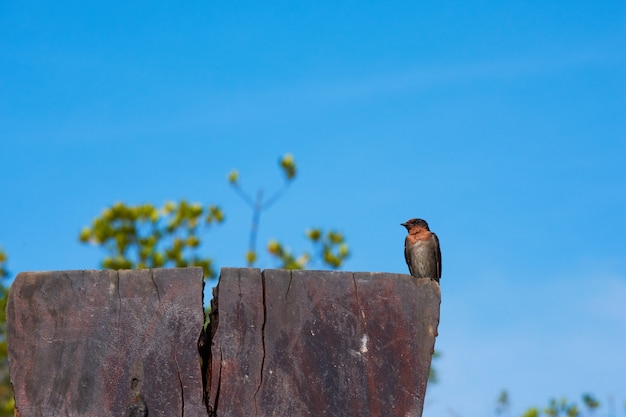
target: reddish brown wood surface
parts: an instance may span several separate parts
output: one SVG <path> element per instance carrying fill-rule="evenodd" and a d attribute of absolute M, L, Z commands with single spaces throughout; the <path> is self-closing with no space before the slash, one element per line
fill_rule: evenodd
<path fill-rule="evenodd" d="M 269 270 L 224 268 L 216 293 L 212 324 L 211 364 L 208 374 L 208 398 L 210 410 L 217 416 L 403 416 L 421 416 L 430 364 L 439 320 L 440 288 L 435 281 L 397 274 Z"/>
<path fill-rule="evenodd" d="M 7 332 L 11 377 L 15 392 L 16 409 L 20 416 L 165 416 L 207 416 L 203 395 L 200 362 L 197 345 L 203 322 L 202 291 L 203 281 L 201 268 L 121 271 L 83 271 L 31 272 L 18 274 L 11 288 L 7 309 Z"/>

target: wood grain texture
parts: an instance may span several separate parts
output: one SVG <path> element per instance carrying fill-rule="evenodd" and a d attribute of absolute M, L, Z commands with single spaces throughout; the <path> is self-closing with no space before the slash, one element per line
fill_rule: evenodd
<path fill-rule="evenodd" d="M 7 309 L 7 332 L 11 379 L 15 390 L 16 410 L 19 416 L 208 416 L 203 397 L 200 361 L 197 345 L 203 322 L 202 292 L 203 280 L 201 268 L 182 268 L 123 271 L 82 271 L 28 272 L 19 274 L 11 287 Z"/>
<path fill-rule="evenodd" d="M 212 303 L 211 324 L 214 334 L 219 330 L 219 336 L 212 338 L 210 353 L 211 364 L 207 378 L 208 405 L 210 413 L 214 416 L 220 406 L 219 416 L 243 416 L 250 417 L 256 415 L 256 411 L 254 399 L 261 382 L 263 359 L 263 341 L 262 337 L 264 320 L 263 283 L 260 269 L 244 268 L 222 268 L 219 284 L 215 290 Z"/>
<path fill-rule="evenodd" d="M 439 322 L 440 290 L 438 283 L 429 279 L 418 279 L 402 274 L 270 270 L 246 269 L 223 269 L 216 294 L 212 325 L 211 360 L 208 391 L 209 409 L 217 416 L 421 416 L 430 364 Z"/>

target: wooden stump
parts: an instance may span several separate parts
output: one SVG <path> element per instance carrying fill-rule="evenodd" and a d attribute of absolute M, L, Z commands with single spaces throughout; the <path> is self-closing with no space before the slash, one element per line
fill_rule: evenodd
<path fill-rule="evenodd" d="M 203 400 L 202 374 L 197 342 L 203 328 L 201 268 L 121 271 L 80 271 L 20 273 L 11 288 L 7 310 L 7 333 L 11 377 L 15 392 L 17 416 L 188 416 L 252 417 L 277 416 L 421 416 L 428 375 L 439 319 L 440 291 L 437 282 L 398 274 L 242 269 L 224 268 L 215 294 L 210 343 L 203 339 L 207 405 Z"/>
<path fill-rule="evenodd" d="M 439 321 L 440 287 L 435 281 L 397 274 L 270 270 L 223 268 L 215 295 L 212 316 L 211 360 L 207 374 L 209 411 L 219 417 L 284 416 L 421 416 L 432 354 Z"/>
<path fill-rule="evenodd" d="M 11 378 L 15 393 L 17 416 L 151 416 L 208 416 L 204 402 L 200 361 L 197 345 L 204 319 L 202 301 L 203 272 L 200 268 L 119 271 L 72 271 L 20 273 L 10 289 L 7 311 L 7 333 Z"/>

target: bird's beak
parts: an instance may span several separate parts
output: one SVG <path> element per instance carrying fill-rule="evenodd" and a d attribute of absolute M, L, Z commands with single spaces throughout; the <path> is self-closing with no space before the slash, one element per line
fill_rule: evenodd
<path fill-rule="evenodd" d="M 407 223 L 402 223 L 399 225 L 406 227 L 407 227 Z"/>

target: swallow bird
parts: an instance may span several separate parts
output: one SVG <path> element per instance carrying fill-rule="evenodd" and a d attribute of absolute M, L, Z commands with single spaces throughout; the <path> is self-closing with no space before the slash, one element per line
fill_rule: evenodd
<path fill-rule="evenodd" d="M 439 281 L 441 274 L 441 256 L 439 240 L 435 233 L 431 232 L 426 221 L 421 219 L 411 219 L 404 223 L 400 224 L 407 229 L 408 234 L 405 240 L 405 259 L 411 275 L 418 278 L 430 278 Z"/>

